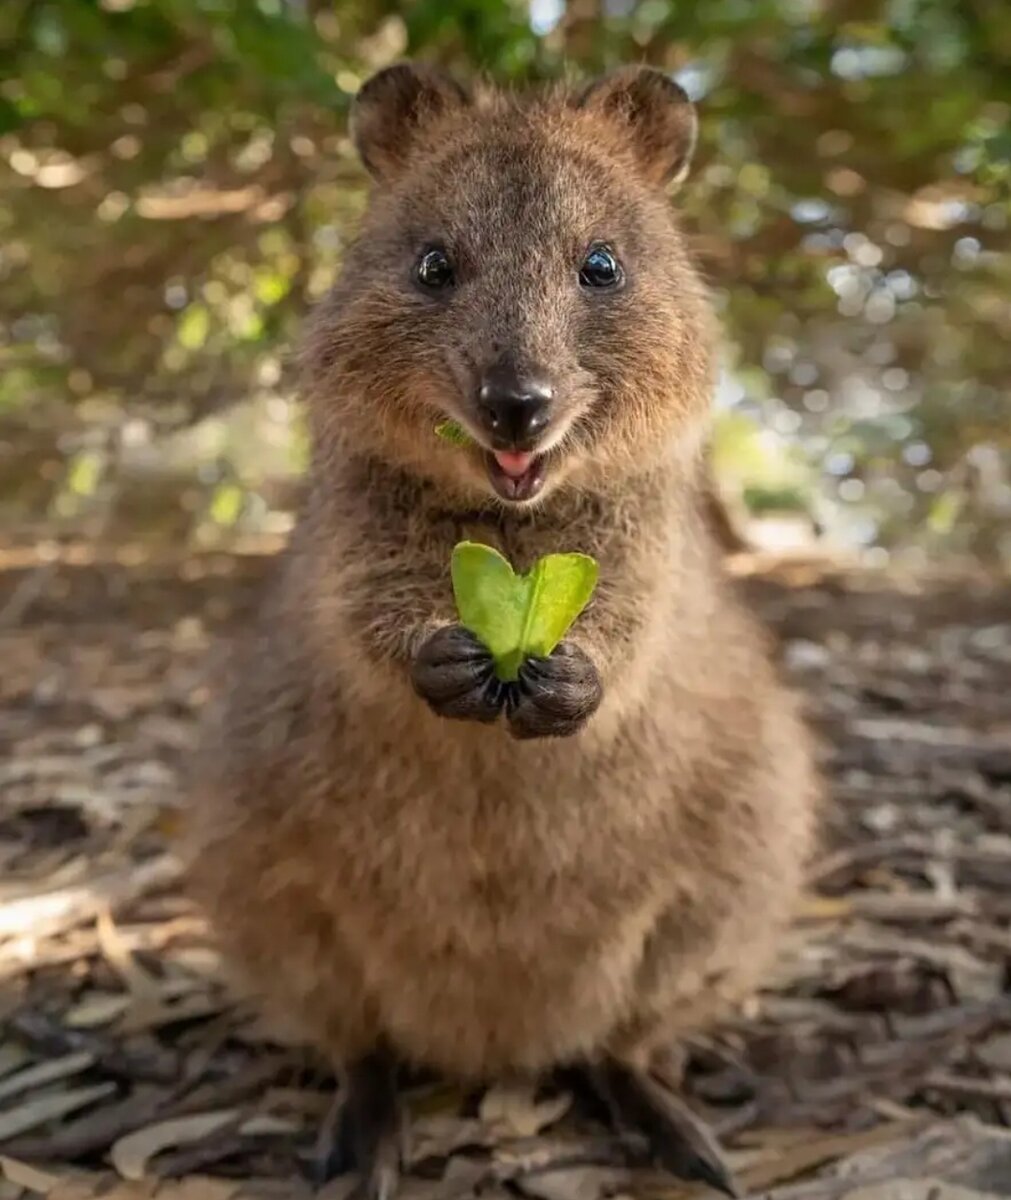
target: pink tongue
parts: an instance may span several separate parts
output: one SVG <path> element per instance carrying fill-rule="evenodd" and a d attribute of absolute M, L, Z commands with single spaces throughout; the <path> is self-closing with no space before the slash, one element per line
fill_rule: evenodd
<path fill-rule="evenodd" d="M 494 456 L 498 464 L 505 474 L 513 478 L 519 478 L 527 472 L 534 456 L 528 452 L 495 452 Z"/>

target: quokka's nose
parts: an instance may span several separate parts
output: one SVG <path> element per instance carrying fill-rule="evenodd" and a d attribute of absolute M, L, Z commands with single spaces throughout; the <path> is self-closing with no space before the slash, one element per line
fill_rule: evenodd
<path fill-rule="evenodd" d="M 478 399 L 481 418 L 490 435 L 495 448 L 527 450 L 532 448 L 550 420 L 550 405 L 553 398 L 553 389 L 544 377 L 534 372 L 520 372 L 510 364 L 500 363 L 488 369 L 480 386 Z"/>

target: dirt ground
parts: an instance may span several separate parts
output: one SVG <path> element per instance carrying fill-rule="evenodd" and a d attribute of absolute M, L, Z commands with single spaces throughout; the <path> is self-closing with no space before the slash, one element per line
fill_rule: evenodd
<path fill-rule="evenodd" d="M 0 567 L 0 1199 L 228 1200 L 312 1197 L 308 1171 L 318 1130 L 332 1104 L 333 1082 L 307 1052 L 279 1044 L 224 991 L 208 931 L 177 891 L 178 781 L 206 695 L 202 674 L 212 640 L 251 602 L 266 559 L 257 555 L 159 556 L 126 550 L 107 563 L 72 548 L 52 562 L 10 548 Z M 778 632 L 784 668 L 807 695 L 832 787 L 826 841 L 777 981 L 734 1022 L 691 1048 L 688 1094 L 725 1140 L 743 1192 L 785 1200 L 964 1200 L 1011 1195 L 1011 587 L 980 577 L 911 578 L 735 560 L 741 584 Z M 499 1088 L 475 1097 L 433 1083 L 413 1090 L 407 1200 L 515 1194 L 546 1200 L 593 1200 L 606 1195 L 672 1198 L 692 1191 L 654 1173 L 627 1168 L 612 1136 L 561 1093 L 534 1095 Z M 345 1177 L 319 1193 L 333 1200 L 349 1194 Z"/>

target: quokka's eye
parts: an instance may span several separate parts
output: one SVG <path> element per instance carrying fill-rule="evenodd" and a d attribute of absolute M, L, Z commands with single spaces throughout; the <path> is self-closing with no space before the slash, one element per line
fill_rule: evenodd
<path fill-rule="evenodd" d="M 623 282 L 624 274 L 612 250 L 605 244 L 595 243 L 588 249 L 579 272 L 579 282 L 586 289 L 608 289 L 617 287 Z"/>
<path fill-rule="evenodd" d="M 419 284 L 430 291 L 445 289 L 454 283 L 454 272 L 448 256 L 445 251 L 439 248 L 430 248 L 421 255 L 415 267 L 415 276 Z"/>

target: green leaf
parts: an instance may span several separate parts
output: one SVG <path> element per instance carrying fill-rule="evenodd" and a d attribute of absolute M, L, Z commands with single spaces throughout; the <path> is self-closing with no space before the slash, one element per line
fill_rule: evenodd
<path fill-rule="evenodd" d="M 461 542 L 453 550 L 451 569 L 454 594 L 461 623 L 483 642 L 498 665 L 517 650 L 521 642 L 530 595 L 529 582 L 521 576 L 517 576 L 509 562 L 493 548 L 478 543 Z"/>
<path fill-rule="evenodd" d="M 549 555 L 539 559 L 531 573 L 533 593 L 521 642 L 521 648 L 526 656 L 545 657 L 553 651 L 590 600 L 598 579 L 598 563 L 588 555 L 569 553 Z"/>
<path fill-rule="evenodd" d="M 435 426 L 435 434 L 447 442 L 457 446 L 465 446 L 470 445 L 472 440 L 465 430 L 455 421 L 448 419 Z"/>
<path fill-rule="evenodd" d="M 212 519 L 220 525 L 228 527 L 234 526 L 241 515 L 244 503 L 244 494 L 242 489 L 233 482 L 224 482 L 217 487 L 213 495 L 210 506 L 210 512 Z"/>
<path fill-rule="evenodd" d="M 460 542 L 454 549 L 451 566 L 454 593 L 461 623 L 485 645 L 495 660 L 496 672 L 504 680 L 516 680 L 521 663 L 528 657 L 546 657 L 554 650 L 588 603 L 598 579 L 598 565 L 592 557 L 576 553 L 548 555 L 538 560 L 529 574 L 517 574 L 507 560 L 493 548 L 474 542 Z"/>
<path fill-rule="evenodd" d="M 210 327 L 210 318 L 208 310 L 203 304 L 195 303 L 189 306 L 180 318 L 177 331 L 177 336 L 181 345 L 189 350 L 198 350 L 203 346 L 207 339 Z"/>

